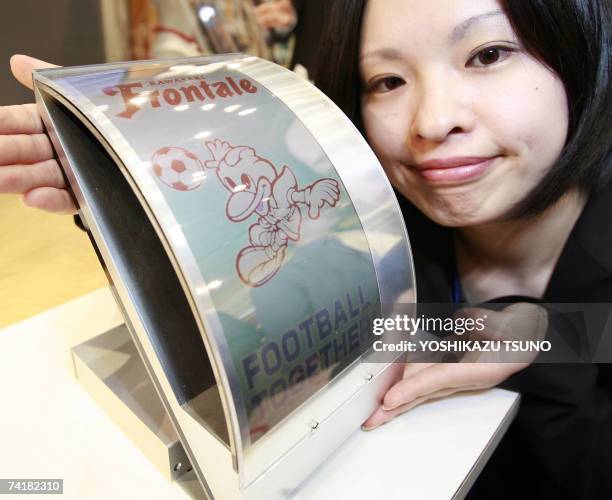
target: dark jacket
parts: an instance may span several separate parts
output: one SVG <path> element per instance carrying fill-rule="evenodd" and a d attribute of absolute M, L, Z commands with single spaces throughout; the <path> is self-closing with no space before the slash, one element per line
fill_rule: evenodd
<path fill-rule="evenodd" d="M 568 364 L 534 364 L 510 377 L 500 386 L 523 394 L 518 415 L 467 497 L 471 499 L 612 499 L 612 365 L 585 362 Z M 542 300 L 546 303 L 612 303 L 612 224 L 609 218 L 612 213 L 612 189 L 608 188 L 591 196 L 567 240 Z M 455 263 L 453 239 L 450 231 L 429 221 L 404 199 L 400 201 L 410 236 L 414 254 L 419 302 L 450 302 Z M 600 321 L 599 334 L 605 339 L 612 335 L 612 321 Z M 513 298 L 500 298 L 501 302 L 511 302 Z"/>

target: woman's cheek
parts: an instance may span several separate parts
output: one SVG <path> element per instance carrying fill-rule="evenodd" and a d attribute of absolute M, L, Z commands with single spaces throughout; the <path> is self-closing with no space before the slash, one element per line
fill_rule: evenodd
<path fill-rule="evenodd" d="M 405 140 L 402 140 L 405 125 L 401 123 L 401 115 L 396 111 L 389 111 L 372 106 L 364 106 L 362 115 L 367 141 L 385 168 L 391 163 L 395 162 L 404 154 L 405 144 Z"/>
<path fill-rule="evenodd" d="M 529 57 L 523 57 L 514 67 L 511 74 L 505 73 L 487 89 L 487 95 L 480 101 L 489 104 L 485 107 L 489 123 L 498 144 L 505 153 L 522 156 L 525 164 L 535 164 L 540 168 L 549 168 L 558 157 L 566 140 L 568 125 L 568 114 L 566 94 L 562 83 L 553 73 L 540 63 Z"/>

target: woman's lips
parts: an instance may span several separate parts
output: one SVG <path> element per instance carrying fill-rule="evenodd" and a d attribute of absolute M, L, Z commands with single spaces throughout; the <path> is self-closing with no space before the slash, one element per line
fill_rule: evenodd
<path fill-rule="evenodd" d="M 498 156 L 491 157 L 456 157 L 430 160 L 416 165 L 411 169 L 418 175 L 429 182 L 442 184 L 447 183 L 457 184 L 462 182 L 471 181 L 481 177 L 488 171 L 491 165 Z"/>

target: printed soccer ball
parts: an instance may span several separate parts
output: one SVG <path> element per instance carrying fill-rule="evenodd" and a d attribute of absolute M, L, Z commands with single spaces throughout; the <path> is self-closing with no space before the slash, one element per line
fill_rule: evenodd
<path fill-rule="evenodd" d="M 192 153 L 185 149 L 176 147 L 164 147 L 157 150 L 154 154 L 152 160 L 152 167 L 153 171 L 160 181 L 171 188 L 181 191 L 190 191 L 196 189 L 202 185 L 206 177 L 206 172 L 200 160 Z"/>

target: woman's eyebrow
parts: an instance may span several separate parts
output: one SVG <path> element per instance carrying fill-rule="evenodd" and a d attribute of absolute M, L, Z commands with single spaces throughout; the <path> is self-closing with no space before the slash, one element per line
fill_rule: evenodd
<path fill-rule="evenodd" d="M 485 18 L 488 18 L 494 16 L 503 15 L 503 12 L 500 10 L 496 10 L 470 17 L 458 25 L 453 29 L 449 39 L 451 43 L 455 43 L 462 39 L 471 26 L 475 23 Z"/>
<path fill-rule="evenodd" d="M 462 39 L 473 24 L 487 18 L 504 14 L 502 10 L 497 10 L 473 16 L 462 22 L 453 29 L 449 38 L 451 43 L 455 43 Z M 366 59 L 377 58 L 387 61 L 393 61 L 402 60 L 403 56 L 400 50 L 390 47 L 377 49 L 362 54 L 359 58 L 360 62 Z"/>
<path fill-rule="evenodd" d="M 359 57 L 360 61 L 371 58 L 377 58 L 382 59 L 388 61 L 394 61 L 401 60 L 403 56 L 399 50 L 390 47 L 388 48 L 383 48 L 370 51 L 363 54 Z"/>

